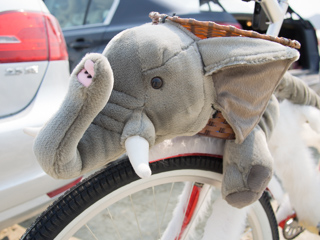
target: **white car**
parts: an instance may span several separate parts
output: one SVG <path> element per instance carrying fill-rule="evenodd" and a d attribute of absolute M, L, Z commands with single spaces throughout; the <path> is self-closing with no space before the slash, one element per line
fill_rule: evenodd
<path fill-rule="evenodd" d="M 30 128 L 43 126 L 46 122 L 58 108 L 67 92 L 69 75 L 68 56 L 64 39 L 58 22 L 49 12 L 42 0 L 16 0 L 12 1 L 1 1 L 0 8 L 0 230 L 27 219 L 39 213 L 58 195 L 76 183 L 80 179 L 62 180 L 55 180 L 42 171 L 32 151 L 34 138 L 23 133 Z"/>

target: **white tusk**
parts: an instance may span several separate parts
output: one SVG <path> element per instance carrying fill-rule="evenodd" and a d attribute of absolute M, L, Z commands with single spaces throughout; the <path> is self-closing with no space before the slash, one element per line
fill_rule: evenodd
<path fill-rule="evenodd" d="M 142 137 L 138 136 L 134 136 L 127 138 L 125 142 L 125 147 L 131 164 L 135 171 L 138 176 L 142 178 L 146 178 L 151 176 L 151 170 L 149 166 L 149 144 L 147 140 Z"/>
<path fill-rule="evenodd" d="M 24 128 L 23 131 L 24 133 L 30 136 L 35 137 L 37 136 L 40 131 L 42 127 L 36 127 L 38 128 L 34 127 L 26 127 L 28 128 Z"/>

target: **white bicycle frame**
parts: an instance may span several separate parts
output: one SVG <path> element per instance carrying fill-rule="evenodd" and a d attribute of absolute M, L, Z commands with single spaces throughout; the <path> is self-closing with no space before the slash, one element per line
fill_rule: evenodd
<path fill-rule="evenodd" d="M 272 36 L 278 36 L 285 16 L 288 8 L 288 0 L 279 0 L 279 2 L 276 0 L 254 0 L 259 3 L 260 3 L 270 22 L 267 30 L 266 34 Z M 272 196 L 281 206 L 279 210 L 276 215 L 278 223 L 285 221 L 294 214 L 294 212 L 290 202 L 278 180 L 274 176 L 268 186 L 268 190 L 272 195 Z M 230 222 L 230 218 L 228 218 L 228 212 L 233 216 L 234 222 L 233 227 L 237 226 L 237 221 L 241 221 L 245 219 L 247 212 L 251 208 L 249 207 L 242 211 L 235 211 L 232 207 L 228 206 L 223 206 L 223 203 L 219 203 L 219 207 L 216 209 L 223 208 L 224 214 L 220 216 L 219 221 L 212 225 L 211 224 L 211 228 L 216 225 L 220 222 L 224 222 L 223 216 L 226 216 L 226 221 Z M 189 224 L 184 231 L 186 231 L 180 236 L 175 239 L 184 239 L 184 237 L 190 229 L 192 224 Z M 185 191 L 191 191 L 192 186 L 188 186 L 190 187 L 186 187 Z M 174 221 L 171 222 L 179 222 L 178 218 Z M 216 235 L 218 230 L 214 229 Z M 165 235 L 163 239 L 166 239 L 166 233 Z M 169 226 L 174 228 L 177 226 Z M 188 205 L 188 202 L 183 203 Z M 179 218 L 179 215 L 174 217 Z M 178 148 L 172 148 L 176 150 Z M 186 205 L 183 207 L 186 208 Z"/>
<path fill-rule="evenodd" d="M 272 36 L 278 36 L 283 23 L 284 18 L 288 8 L 288 0 L 256 0 L 257 3 L 258 1 L 266 14 L 270 22 L 267 30 L 266 34 Z M 292 207 L 290 201 L 287 196 L 285 197 L 285 193 L 280 185 L 279 181 L 274 177 L 273 177 L 268 186 L 270 192 L 279 204 L 281 202 L 281 206 L 278 211 L 276 216 L 278 223 L 285 220 L 285 219 L 294 214 L 293 208 Z"/>
<path fill-rule="evenodd" d="M 278 36 L 279 33 L 286 13 L 288 8 L 288 0 L 279 0 L 279 2 L 276 0 L 255 0 L 260 3 L 262 7 L 270 21 L 270 24 L 266 33 L 268 35 L 274 36 Z"/>

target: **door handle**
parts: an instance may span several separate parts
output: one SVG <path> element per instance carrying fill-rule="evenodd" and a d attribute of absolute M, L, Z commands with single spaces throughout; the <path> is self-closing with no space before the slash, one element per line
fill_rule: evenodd
<path fill-rule="evenodd" d="M 91 46 L 91 43 L 87 41 L 79 40 L 77 40 L 75 41 L 71 43 L 70 42 L 70 47 L 74 48 L 75 49 L 80 49 L 87 48 Z"/>

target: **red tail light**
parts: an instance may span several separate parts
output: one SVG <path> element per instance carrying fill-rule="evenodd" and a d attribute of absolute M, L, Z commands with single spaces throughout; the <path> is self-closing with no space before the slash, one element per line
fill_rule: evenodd
<path fill-rule="evenodd" d="M 42 13 L 32 12 L 9 11 L 0 14 L 0 22 L 2 23 L 0 26 L 0 63 L 34 61 L 55 60 L 64 60 L 68 58 L 66 46 L 61 30 L 57 21 L 52 15 L 46 15 Z"/>
<path fill-rule="evenodd" d="M 54 16 L 50 15 L 45 15 L 46 20 L 47 32 L 49 44 L 49 60 L 64 60 L 68 59 L 68 55 L 65 41 L 59 24 L 57 19 Z"/>

